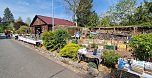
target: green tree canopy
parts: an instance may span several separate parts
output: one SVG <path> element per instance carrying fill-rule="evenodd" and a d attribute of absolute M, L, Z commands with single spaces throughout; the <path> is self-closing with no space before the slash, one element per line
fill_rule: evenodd
<path fill-rule="evenodd" d="M 72 15 L 73 21 L 77 23 L 77 20 L 76 11 L 79 5 L 80 0 L 64 0 L 65 4 L 66 11 L 67 9 Z"/>
<path fill-rule="evenodd" d="M 130 21 L 130 19 L 132 16 L 135 10 L 136 6 L 137 0 L 121 0 L 115 5 L 114 9 L 115 8 L 114 10 L 115 16 L 116 21 L 120 21 L 118 23 L 119 25 L 119 23 L 123 25 L 124 24 L 125 26 L 127 22 L 127 24 L 133 21 Z"/>
<path fill-rule="evenodd" d="M 101 14 L 100 19 L 99 27 L 100 26 L 104 26 L 102 27 L 109 26 L 114 26 L 112 25 L 116 26 L 117 25 L 116 22 L 117 24 L 115 17 L 116 17 L 116 13 L 113 11 L 113 7 L 111 7 L 110 10 L 109 10 L 106 12 Z"/>
<path fill-rule="evenodd" d="M 151 23 L 152 17 L 152 2 L 149 0 L 144 0 L 144 3 L 140 3 L 142 4 L 138 6 L 135 10 L 132 15 L 129 16 L 128 14 L 127 19 L 129 19 L 129 22 L 126 22 L 126 25 L 135 25 L 148 26 L 152 26 L 152 21 Z"/>
<path fill-rule="evenodd" d="M 98 17 L 97 13 L 94 11 L 92 11 L 93 2 L 92 4 L 93 0 L 63 0 L 65 1 L 66 9 L 70 10 L 71 13 L 72 11 L 73 17 L 73 21 L 75 21 L 77 26 L 78 23 L 79 26 L 84 27 L 92 27 L 90 28 L 97 26 L 99 18 Z"/>
<path fill-rule="evenodd" d="M 152 2 L 149 0 L 144 0 L 143 4 L 142 2 L 141 5 L 137 6 L 137 0 L 119 0 L 119 2 L 115 5 L 110 8 L 110 10 L 109 10 L 105 13 L 100 21 L 101 21 L 100 24 L 103 25 L 110 24 L 110 26 L 111 26 L 115 25 L 113 26 L 119 25 L 123 26 L 132 25 L 150 26 L 152 26 L 152 21 L 151 23 L 152 17 Z"/>
<path fill-rule="evenodd" d="M 14 18 L 13 14 L 12 14 L 10 9 L 8 7 L 4 10 L 4 14 L 3 21 L 6 22 L 14 22 Z"/>
<path fill-rule="evenodd" d="M 93 28 L 97 26 L 99 22 L 99 18 L 96 12 L 94 10 L 89 17 L 88 27 Z"/>
<path fill-rule="evenodd" d="M 122 25 L 120 26 L 125 25 L 130 25 L 134 24 L 135 21 L 133 20 L 134 18 L 134 16 L 133 16 L 135 12 L 137 3 L 137 0 L 118 0 L 117 4 L 114 5 L 110 7 L 110 8 L 107 12 L 102 15 L 105 17 L 102 17 L 101 22 L 100 24 L 104 23 L 108 25 L 109 23 L 111 27 L 112 26 L 114 25 L 114 26 L 118 25 Z"/>
<path fill-rule="evenodd" d="M 29 26 L 27 24 L 21 21 L 18 21 L 14 23 L 14 27 L 16 31 L 17 30 L 22 26 Z"/>
<path fill-rule="evenodd" d="M 21 16 L 20 15 L 16 21 L 21 21 L 22 22 L 23 21 Z"/>
<path fill-rule="evenodd" d="M 14 27 L 13 28 L 14 24 L 12 21 L 7 27 L 7 30 L 13 31 Z"/>
<path fill-rule="evenodd" d="M 91 16 L 92 12 L 91 12 L 93 4 L 92 5 L 93 0 L 80 0 L 79 5 L 76 11 L 77 16 L 76 14 L 77 17 L 77 21 L 79 26 L 83 27 L 88 26 L 89 19 L 90 17 L 88 16 Z"/>
<path fill-rule="evenodd" d="M 31 23 L 31 18 L 29 17 L 27 17 L 25 23 L 28 25 L 32 24 Z"/>
<path fill-rule="evenodd" d="M 110 19 L 107 15 L 106 17 L 103 17 L 100 21 L 100 26 L 110 26 Z"/>

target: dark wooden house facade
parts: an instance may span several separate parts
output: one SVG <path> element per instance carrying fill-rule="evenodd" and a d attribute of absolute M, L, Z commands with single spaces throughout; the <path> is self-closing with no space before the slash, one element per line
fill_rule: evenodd
<path fill-rule="evenodd" d="M 33 19 L 31 25 L 30 23 L 30 27 L 32 27 L 32 33 L 34 34 L 38 33 L 36 32 L 39 31 L 41 33 L 45 31 L 51 31 L 52 29 L 52 18 L 50 17 L 38 15 L 36 15 Z M 56 18 L 54 18 L 54 29 L 58 29 L 56 28 L 61 26 L 62 27 L 75 27 L 75 23 L 72 22 L 67 20 Z"/>

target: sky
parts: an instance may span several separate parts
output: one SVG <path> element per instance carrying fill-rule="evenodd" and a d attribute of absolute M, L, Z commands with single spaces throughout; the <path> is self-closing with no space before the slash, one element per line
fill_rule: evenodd
<path fill-rule="evenodd" d="M 32 20 L 34 16 L 37 15 L 50 16 L 51 18 L 52 14 L 52 0 L 0 0 L 0 17 L 3 17 L 4 11 L 4 10 L 6 7 L 10 8 L 10 9 L 13 14 L 15 19 L 17 19 L 20 15 L 24 21 L 28 17 L 30 17 Z M 63 0 L 54 0 L 54 16 L 55 18 L 59 18 L 63 19 L 72 20 L 71 18 L 71 14 L 65 9 Z M 95 10 L 96 11 L 98 15 L 100 15 L 108 10 L 110 7 L 111 6 L 117 3 L 118 0 L 93 0 L 93 10 Z M 139 5 L 142 2 L 144 1 L 142 0 L 137 0 Z"/>

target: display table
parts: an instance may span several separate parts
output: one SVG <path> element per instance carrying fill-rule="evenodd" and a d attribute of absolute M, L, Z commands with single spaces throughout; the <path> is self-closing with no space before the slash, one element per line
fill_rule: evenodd
<path fill-rule="evenodd" d="M 119 58 L 118 61 L 118 69 L 123 70 L 127 72 L 131 73 L 144 78 L 152 78 L 152 75 L 151 75 L 145 72 L 148 72 L 144 69 L 150 69 L 152 64 L 151 62 L 142 61 L 132 60 L 132 61 L 129 66 L 129 63 L 123 60 L 125 58 Z"/>
<path fill-rule="evenodd" d="M 135 72 L 128 68 L 128 71 L 127 72 L 137 75 L 144 78 L 152 78 L 152 75 L 150 75 L 146 73 L 140 74 L 136 72 Z"/>
<path fill-rule="evenodd" d="M 27 38 L 21 37 L 23 36 L 18 36 L 18 40 L 26 42 L 32 44 L 37 45 L 38 44 L 42 44 L 42 40 L 34 40 Z"/>
<path fill-rule="evenodd" d="M 81 61 L 86 61 L 90 60 L 91 61 L 96 62 L 97 65 L 99 65 L 102 60 L 101 57 L 102 52 L 101 54 L 101 52 L 97 52 L 96 55 L 93 55 L 93 52 L 89 51 L 85 49 L 79 49 L 78 52 L 78 59 L 79 63 Z"/>

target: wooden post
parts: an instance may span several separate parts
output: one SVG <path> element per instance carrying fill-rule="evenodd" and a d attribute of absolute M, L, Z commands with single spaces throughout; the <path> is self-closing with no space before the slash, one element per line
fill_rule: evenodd
<path fill-rule="evenodd" d="M 134 35 L 137 35 L 137 27 L 133 27 L 134 31 L 134 33 L 133 31 Z"/>
<path fill-rule="evenodd" d="M 114 35 L 115 33 L 115 26 L 114 28 Z"/>

